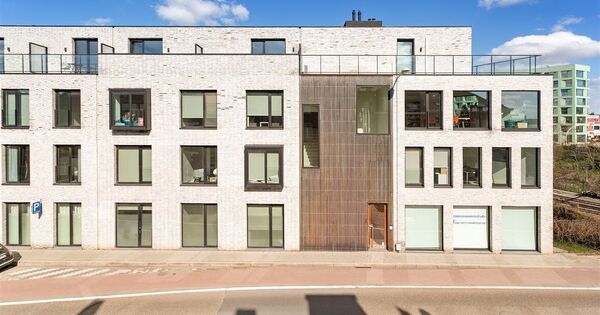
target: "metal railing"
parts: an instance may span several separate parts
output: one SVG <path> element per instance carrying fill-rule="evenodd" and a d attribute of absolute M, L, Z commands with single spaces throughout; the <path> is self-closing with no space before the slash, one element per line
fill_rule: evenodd
<path fill-rule="evenodd" d="M 390 74 L 457 75 L 523 75 L 538 74 L 537 65 L 537 59 L 540 55 L 310 55 L 300 55 L 300 73 L 305 74 Z"/>
<path fill-rule="evenodd" d="M 0 73 L 16 73 L 39 74 L 97 74 L 98 70 L 98 55 L 92 54 L 4 54 L 0 54 Z"/>

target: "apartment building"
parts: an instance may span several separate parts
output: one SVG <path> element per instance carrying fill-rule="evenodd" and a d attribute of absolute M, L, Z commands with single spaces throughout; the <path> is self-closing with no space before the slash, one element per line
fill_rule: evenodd
<path fill-rule="evenodd" d="M 471 56 L 471 27 L 382 27 L 380 21 L 354 21 L 342 27 L 119 27 L 0 26 L 0 40 L 3 50 L 0 78 L 2 97 L 1 162 L 2 244 L 40 248 L 70 246 L 92 249 L 120 248 L 253 250 L 257 249 L 302 250 L 429 250 L 450 252 L 463 250 L 552 252 L 552 79 L 537 72 L 535 56 Z"/>
<path fill-rule="evenodd" d="M 564 144 L 574 144 L 587 143 L 589 138 L 586 118 L 589 113 L 589 105 L 588 88 L 590 67 L 586 65 L 574 64 L 569 65 L 547 66 L 543 68 L 543 72 L 549 74 L 553 75 L 553 114 L 554 132 L 553 139 L 555 143 Z"/>

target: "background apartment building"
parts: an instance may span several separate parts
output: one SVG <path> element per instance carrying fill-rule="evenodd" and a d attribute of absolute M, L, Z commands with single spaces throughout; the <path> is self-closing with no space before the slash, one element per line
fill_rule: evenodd
<path fill-rule="evenodd" d="M 552 251 L 552 206 L 551 77 L 536 75 L 535 68 L 517 67 L 517 63 L 534 65 L 536 56 L 501 56 L 471 57 L 471 27 L 381 27 L 380 21 L 348 21 L 345 27 L 0 27 L 0 39 L 4 52 L 0 77 L 3 107 L 3 127 L 0 131 L 3 184 L 0 188 L 2 207 L 1 242 L 14 246 L 79 246 L 86 248 L 143 247 L 165 249 L 214 247 L 225 250 L 276 248 L 288 250 L 443 250 L 478 249 L 496 252 L 512 250 Z M 42 201 L 43 214 L 31 214 L 32 201 Z"/>
<path fill-rule="evenodd" d="M 571 65 L 548 66 L 543 68 L 543 72 L 549 74 L 553 74 L 553 112 L 554 134 L 553 138 L 555 143 L 566 144 L 588 143 L 587 117 L 589 110 L 589 100 L 588 93 L 589 75 L 590 67 L 586 65 L 570 64 Z"/>

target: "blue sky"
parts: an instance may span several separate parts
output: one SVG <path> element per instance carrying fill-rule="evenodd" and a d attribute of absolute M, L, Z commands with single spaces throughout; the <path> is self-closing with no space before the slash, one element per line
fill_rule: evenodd
<path fill-rule="evenodd" d="M 600 113 L 600 0 L 421 0 L 417 1 L 401 0 L 346 0 L 342 1 L 316 0 L 289 1 L 281 0 L 76 0 L 0 0 L 0 24 L 65 25 L 101 24 L 110 25 L 256 25 L 307 25 L 340 26 L 350 15 L 352 9 L 361 9 L 364 19 L 372 17 L 383 20 L 384 25 L 468 25 L 473 27 L 473 54 L 499 53 L 530 54 L 543 54 L 547 63 L 578 63 L 589 64 L 592 68 L 590 87 L 592 110 Z"/>

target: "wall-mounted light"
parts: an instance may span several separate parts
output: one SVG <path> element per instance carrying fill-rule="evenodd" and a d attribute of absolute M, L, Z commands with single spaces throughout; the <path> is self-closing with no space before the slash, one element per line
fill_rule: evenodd
<path fill-rule="evenodd" d="M 64 48 L 64 52 L 67 52 L 67 48 L 65 46 Z"/>
<path fill-rule="evenodd" d="M 421 46 L 419 49 L 419 52 L 422 52 L 423 50 L 423 48 Z"/>
<path fill-rule="evenodd" d="M 167 48 L 167 52 L 169 53 L 170 52 L 170 48 Z"/>
<path fill-rule="evenodd" d="M 10 52 L 10 47 L 7 47 L 7 52 Z"/>

